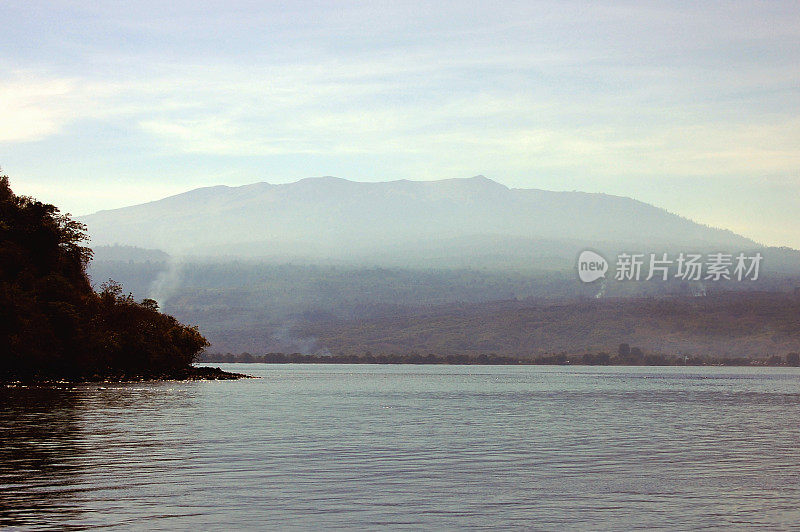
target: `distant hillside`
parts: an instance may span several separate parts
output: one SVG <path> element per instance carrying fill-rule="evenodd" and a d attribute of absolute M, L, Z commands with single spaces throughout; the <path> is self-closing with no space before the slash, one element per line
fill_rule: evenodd
<path fill-rule="evenodd" d="M 111 278 L 122 283 L 126 291 L 131 293 L 140 299 L 145 298 L 159 299 L 157 283 L 161 279 L 166 279 L 165 275 L 171 269 L 171 259 L 169 255 L 159 250 L 146 249 L 130 246 L 97 246 L 93 249 L 94 255 L 93 259 L 87 266 L 87 273 L 95 289 Z"/>
<path fill-rule="evenodd" d="M 753 249 L 757 244 L 729 231 L 707 227 L 633 199 L 602 194 L 521 189 L 511 189 L 480 175 L 472 178 L 431 181 L 354 182 L 332 177 L 310 178 L 283 185 L 260 183 L 238 187 L 219 186 L 199 189 L 146 204 L 101 212 L 83 217 L 95 245 L 125 245 L 160 249 L 172 255 L 245 256 L 292 260 L 315 260 L 437 266 L 516 266 L 533 262 L 536 268 L 546 268 L 557 262 L 560 269 L 570 264 L 578 250 L 589 245 L 604 249 Z"/>
<path fill-rule="evenodd" d="M 432 309 L 453 304 L 469 305 L 501 300 L 552 302 L 595 297 L 601 289 L 600 285 L 579 283 L 573 271 L 507 272 L 470 269 L 400 269 L 287 264 L 280 265 L 244 260 L 230 260 L 216 263 L 177 262 L 172 264 L 116 262 L 92 262 L 90 272 L 95 283 L 110 278 L 118 279 L 139 298 L 150 297 L 158 300 L 166 311 L 184 321 L 198 324 L 211 343 L 213 350 L 225 352 L 316 351 L 314 335 L 296 332 L 307 325 L 348 323 L 365 319 L 423 316 Z M 698 294 L 698 284 L 680 281 L 620 282 L 610 280 L 602 286 L 604 297 L 637 299 L 647 297 L 663 299 Z M 792 294 L 800 284 L 800 278 L 765 274 L 758 282 L 709 282 L 702 285 L 709 295 L 725 291 L 757 292 L 770 291 Z"/>
<path fill-rule="evenodd" d="M 132 246 L 112 245 L 114 246 L 94 246 L 93 251 L 94 255 L 92 260 L 103 262 L 132 262 L 137 263 L 141 262 L 162 263 L 169 261 L 169 255 L 161 250 L 149 249 L 145 249 Z"/>
<path fill-rule="evenodd" d="M 650 353 L 714 357 L 743 356 L 757 358 L 800 352 L 800 297 L 777 293 L 723 293 L 706 297 L 688 297 L 604 300 L 588 299 L 556 302 L 514 301 L 443 306 L 413 315 L 323 322 L 296 328 L 294 334 L 300 337 L 315 338 L 317 350 L 348 355 L 381 354 L 435 354 L 439 356 L 492 354 L 521 357 L 558 353 L 615 352 L 619 344 L 624 343 L 639 347 Z"/>

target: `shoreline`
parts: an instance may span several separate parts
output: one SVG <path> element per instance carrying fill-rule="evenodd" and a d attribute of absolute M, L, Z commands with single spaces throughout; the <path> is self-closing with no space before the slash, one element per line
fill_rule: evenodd
<path fill-rule="evenodd" d="M 218 367 L 204 366 L 194 367 L 171 373 L 145 375 L 134 375 L 96 376 L 89 378 L 57 378 L 49 377 L 25 379 L 0 380 L 0 387 L 19 386 L 62 385 L 105 384 L 143 382 L 175 382 L 256 379 L 260 377 L 245 374 L 225 371 Z"/>
<path fill-rule="evenodd" d="M 270 365 L 306 364 L 311 365 L 385 365 L 398 366 L 402 365 L 441 366 L 538 366 L 561 367 L 650 367 L 654 368 L 663 367 L 742 367 L 765 368 L 797 368 L 798 366 L 787 365 L 749 364 L 751 363 L 733 364 L 716 363 L 712 364 L 694 363 L 684 364 L 597 364 L 575 363 L 550 363 L 528 362 L 515 362 L 507 363 L 499 362 L 481 363 L 477 362 L 471 363 L 456 363 L 438 362 L 434 363 L 418 362 L 360 362 L 344 361 L 321 362 L 299 361 L 275 362 L 254 361 L 250 362 L 240 362 L 215 361 L 208 363 L 221 364 Z"/>
<path fill-rule="evenodd" d="M 607 355 L 578 355 L 573 357 L 562 355 L 558 355 L 533 358 L 523 358 L 508 356 L 443 356 L 429 355 L 425 356 L 413 355 L 388 356 L 384 355 L 372 356 L 358 356 L 279 354 L 255 355 L 214 356 L 195 362 L 201 364 L 315 364 L 396 365 L 519 365 L 574 366 L 626 366 L 649 367 L 800 367 L 795 363 L 783 359 L 769 358 L 758 359 L 731 357 L 684 357 L 644 356 L 640 358 L 611 357 Z"/>

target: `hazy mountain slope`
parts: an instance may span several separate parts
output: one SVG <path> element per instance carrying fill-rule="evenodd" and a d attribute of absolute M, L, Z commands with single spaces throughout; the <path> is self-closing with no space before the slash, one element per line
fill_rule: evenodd
<path fill-rule="evenodd" d="M 463 354 L 494 354 L 522 357 L 552 353 L 614 352 L 621 342 L 640 347 L 647 353 L 677 354 L 722 357 L 765 357 L 800 351 L 800 330 L 797 325 L 797 317 L 800 312 L 800 298 L 790 294 L 754 292 L 750 293 L 723 292 L 705 297 L 688 297 L 628 299 L 587 299 L 556 302 L 514 301 L 443 306 L 413 315 L 308 323 L 293 330 L 298 337 L 313 338 L 318 351 L 352 355 L 377 354 L 436 354 L 440 356 Z"/>
<path fill-rule="evenodd" d="M 95 245 L 123 244 L 162 249 L 173 254 L 286 256 L 292 258 L 333 258 L 402 254 L 425 248 L 438 250 L 447 259 L 446 247 L 455 250 L 480 237 L 496 242 L 565 241 L 596 243 L 608 242 L 620 245 L 712 247 L 739 249 L 756 247 L 754 242 L 724 230 L 706 227 L 637 200 L 609 195 L 508 188 L 482 176 L 472 178 L 421 182 L 404 180 L 378 183 L 360 183 L 332 177 L 310 178 L 284 185 L 260 183 L 238 187 L 219 186 L 199 189 L 146 204 L 100 212 L 81 218 L 87 224 Z"/>

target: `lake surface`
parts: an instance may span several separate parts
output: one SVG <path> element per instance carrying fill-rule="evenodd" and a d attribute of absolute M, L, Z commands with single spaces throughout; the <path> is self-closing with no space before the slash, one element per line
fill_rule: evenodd
<path fill-rule="evenodd" d="M 253 380 L 0 389 L 0 526 L 71 528 L 120 526 L 150 529 L 213 528 L 464 528 L 619 529 L 644 528 L 791 528 L 800 523 L 800 371 L 796 368 L 661 368 L 492 366 L 263 365 L 222 365 L 226 369 L 263 377 Z"/>

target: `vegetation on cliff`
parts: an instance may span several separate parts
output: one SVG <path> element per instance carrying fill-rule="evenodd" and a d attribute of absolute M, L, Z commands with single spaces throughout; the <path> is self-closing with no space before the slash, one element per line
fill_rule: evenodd
<path fill-rule="evenodd" d="M 209 344 L 196 328 L 183 325 L 171 316 L 160 313 L 156 302 L 148 299 L 138 302 L 123 292 L 120 285 L 111 281 L 103 284 L 99 293 L 95 292 L 85 270 L 93 251 L 83 244 L 88 240 L 85 226 L 59 211 L 57 207 L 12 192 L 7 176 L 0 176 L 0 381 L 38 379 L 64 379 L 178 377 L 190 377 L 192 361 Z"/>

